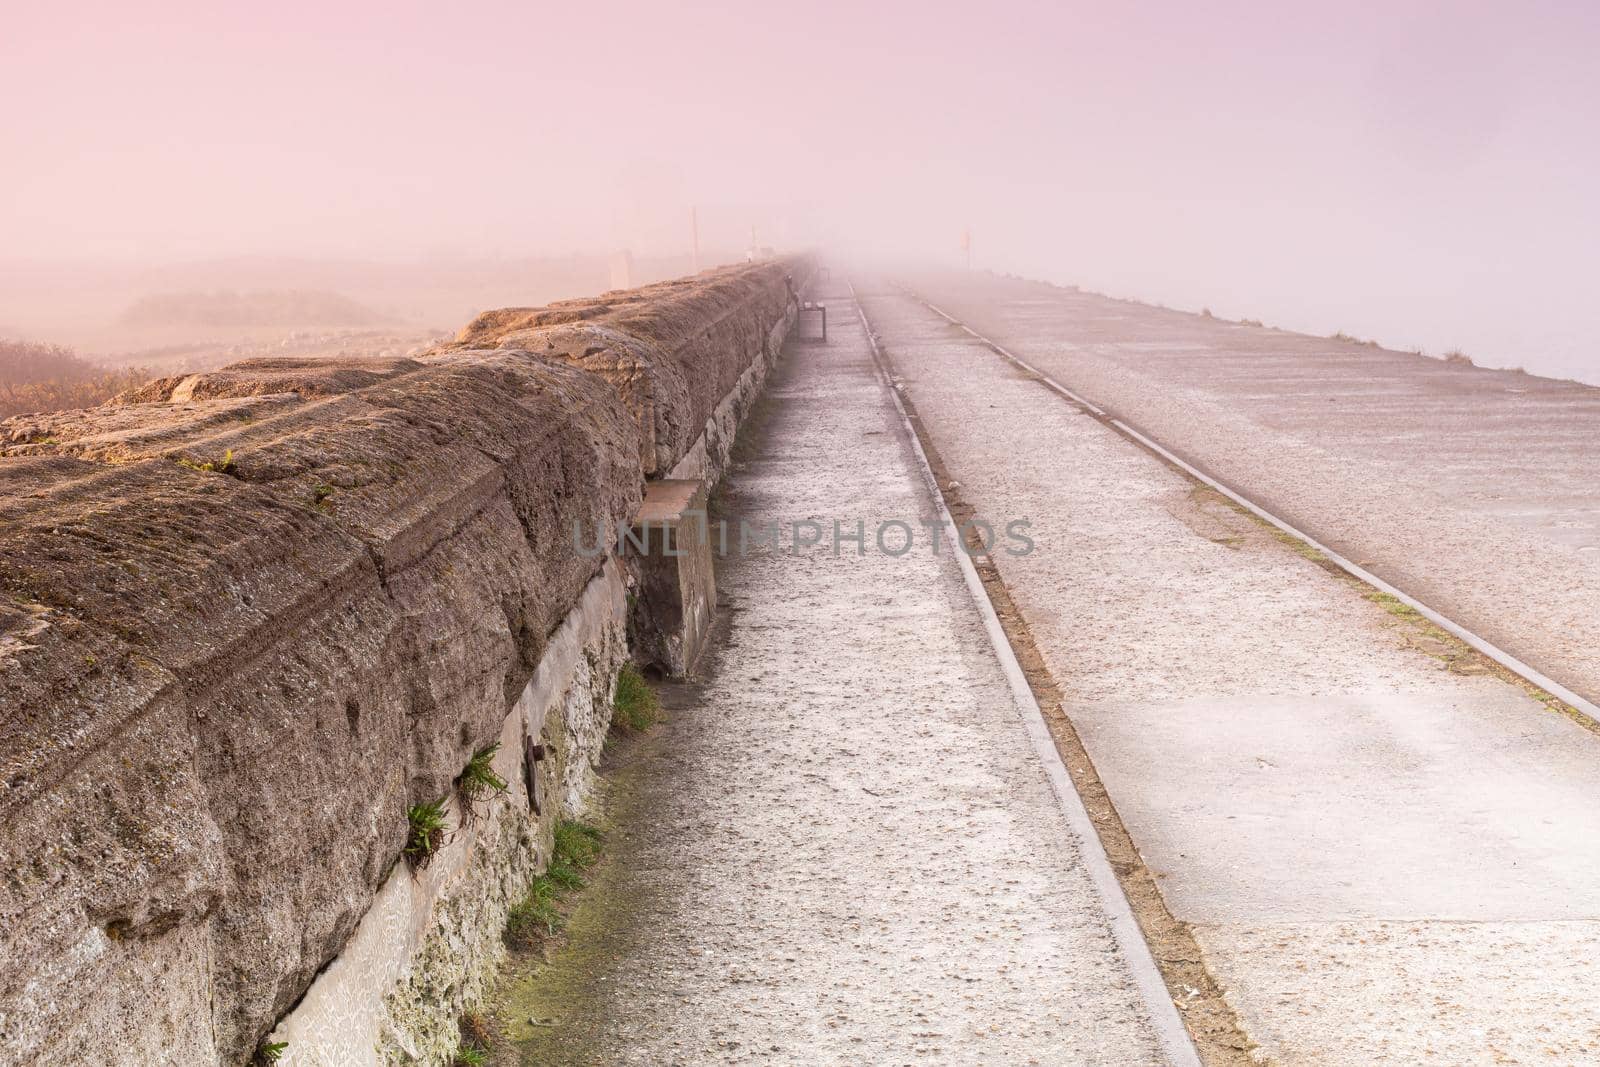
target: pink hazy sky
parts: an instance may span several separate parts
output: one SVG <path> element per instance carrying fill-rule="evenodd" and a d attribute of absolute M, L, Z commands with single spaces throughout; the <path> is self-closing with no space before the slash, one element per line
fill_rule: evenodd
<path fill-rule="evenodd" d="M 754 224 L 763 244 L 810 245 L 951 262 L 960 230 L 971 227 L 981 264 L 1150 299 L 1414 344 L 1593 367 L 1600 317 L 1592 291 L 1600 249 L 1600 5 L 1576 3 L 911 3 L 315 4 L 13 4 L 0 71 L 0 258 L 164 260 L 246 254 L 376 258 L 687 248 L 689 205 L 699 205 L 706 244 L 740 248 Z"/>

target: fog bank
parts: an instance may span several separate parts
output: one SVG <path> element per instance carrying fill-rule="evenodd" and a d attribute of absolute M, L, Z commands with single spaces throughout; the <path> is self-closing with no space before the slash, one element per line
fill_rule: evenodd
<path fill-rule="evenodd" d="M 192 4 L 39 6 L 10 13 L 0 137 L 19 163 L 0 171 L 0 255 L 14 262 L 169 264 L 238 256 L 407 262 L 612 254 L 691 258 L 695 219 L 702 250 L 823 245 L 862 257 L 957 263 L 966 231 L 978 265 L 1322 333 L 1339 331 L 1433 352 L 1459 347 L 1481 361 L 1600 381 L 1600 306 L 1587 290 L 1600 262 L 1600 206 L 1592 186 L 1600 155 L 1600 12 L 1580 4 L 1348 4 L 1299 10 L 1263 2 L 1121 7 L 1081 3 L 701 5 L 350 4 L 336 8 L 293 2 L 253 8 Z M 2 327 L 18 303 L 0 296 Z"/>

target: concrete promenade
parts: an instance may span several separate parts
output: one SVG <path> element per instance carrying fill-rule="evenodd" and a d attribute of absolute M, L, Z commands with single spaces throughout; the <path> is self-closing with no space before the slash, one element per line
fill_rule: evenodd
<path fill-rule="evenodd" d="M 917 523 L 935 514 L 907 438 L 840 282 L 830 293 L 830 344 L 792 345 L 720 500 L 723 514 L 755 524 L 818 521 L 831 535 L 798 555 L 765 547 L 723 561 L 719 576 L 728 628 L 703 685 L 639 746 L 617 786 L 613 860 L 572 921 L 570 954 L 553 965 L 571 983 L 522 1009 L 543 1023 L 517 1033 L 523 1062 L 631 1064 L 1103 1064 L 1109 1067 L 1164 1063 L 1161 1028 L 1177 1020 L 1169 1001 L 1150 1007 L 1140 991 L 1154 973 L 1120 948 L 1084 862 L 1087 844 L 1076 837 L 1024 727 L 974 602 L 948 546 L 933 556 Z M 898 558 L 875 550 L 871 531 L 890 518 L 918 528 L 918 546 Z M 831 550 L 832 520 L 868 529 L 867 554 Z"/>

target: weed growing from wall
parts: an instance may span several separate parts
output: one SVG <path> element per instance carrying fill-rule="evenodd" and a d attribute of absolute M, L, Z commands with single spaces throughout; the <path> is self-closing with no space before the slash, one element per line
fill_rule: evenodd
<path fill-rule="evenodd" d="M 466 804 L 466 810 L 472 811 L 472 805 L 490 799 L 507 791 L 508 783 L 493 770 L 492 762 L 501 745 L 497 742 L 475 752 L 457 780 L 457 788 Z"/>
<path fill-rule="evenodd" d="M 437 851 L 447 841 L 447 821 L 443 798 L 430 803 L 414 805 L 408 809 L 409 832 L 404 854 L 413 871 L 426 868 Z"/>
<path fill-rule="evenodd" d="M 200 462 L 181 457 L 177 461 L 180 466 L 202 472 L 232 475 L 237 472 L 233 450 L 227 449 L 220 460 Z"/>

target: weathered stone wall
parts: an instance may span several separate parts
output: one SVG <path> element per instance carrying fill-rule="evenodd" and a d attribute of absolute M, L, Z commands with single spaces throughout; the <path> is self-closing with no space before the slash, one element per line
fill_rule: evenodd
<path fill-rule="evenodd" d="M 572 526 L 612 529 L 637 507 L 642 480 L 689 458 L 752 367 L 770 360 L 792 313 L 787 279 L 805 264 L 781 260 L 550 309 L 491 313 L 467 329 L 462 342 L 416 360 L 245 362 L 215 373 L 163 380 L 106 407 L 0 422 L 0 824 L 0 1062 L 240 1064 L 338 956 L 399 868 L 408 805 L 446 795 L 471 754 L 503 733 L 557 631 L 607 564 L 572 551 Z M 485 852 L 507 880 L 523 876 L 526 826 Z M 581 794 L 582 773 L 561 781 L 562 796 Z M 402 1048 L 407 1028 L 390 1020 L 387 1031 Z"/>
<path fill-rule="evenodd" d="M 537 308 L 512 308 L 486 312 L 463 330 L 455 346 L 470 350 L 494 346 L 527 350 L 596 372 L 614 384 L 640 423 L 640 464 L 649 475 L 664 474 L 689 451 L 752 367 L 751 353 L 764 353 L 768 362 L 778 355 L 771 338 L 774 325 L 792 323 L 792 302 L 808 268 L 804 261 L 784 260 L 761 268 L 729 270 Z"/>
<path fill-rule="evenodd" d="M 287 1045 L 282 1067 L 329 1067 L 376 1063 L 448 1063 L 459 1045 L 458 1019 L 462 1011 L 482 1005 L 490 979 L 504 954 L 502 934 L 508 911 L 549 859 L 555 823 L 582 812 L 608 729 L 616 673 L 627 658 L 625 581 L 619 564 L 609 561 L 550 640 L 538 669 L 505 719 L 493 766 L 509 787 L 505 794 L 466 805 L 458 795 L 450 797 L 452 837 L 429 866 L 415 872 L 397 864 L 340 952 L 268 1038 Z M 551 756 L 537 765 L 540 813 L 532 813 L 523 763 L 524 738 L 542 740 Z"/>

